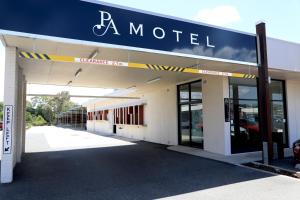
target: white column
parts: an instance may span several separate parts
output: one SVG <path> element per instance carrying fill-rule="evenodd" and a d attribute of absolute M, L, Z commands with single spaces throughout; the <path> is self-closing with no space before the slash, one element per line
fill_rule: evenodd
<path fill-rule="evenodd" d="M 296 80 L 287 80 L 286 83 L 286 93 L 287 107 L 288 127 L 289 143 L 289 147 L 292 148 L 293 143 L 300 138 L 300 106 L 299 102 L 300 96 L 300 91 L 299 87 L 300 81 Z"/>
<path fill-rule="evenodd" d="M 21 162 L 22 152 L 22 142 L 23 116 L 23 73 L 22 75 L 23 71 L 24 70 L 20 69 L 18 71 L 18 87 L 17 92 L 18 90 L 17 103 L 17 109 L 15 113 L 16 113 L 15 115 L 17 119 L 17 123 L 16 140 L 16 159 L 19 164 Z"/>
<path fill-rule="evenodd" d="M 16 47 L 5 47 L 5 67 L 4 100 L 4 110 L 6 106 L 12 106 L 11 126 L 4 127 L 3 136 L 3 146 L 1 166 L 1 183 L 9 183 L 13 181 L 13 169 L 15 165 L 16 161 L 16 143 L 17 121 L 16 115 L 17 105 L 17 97 L 18 75 L 18 69 L 16 61 Z M 10 129 L 11 137 L 11 145 L 6 141 L 9 141 L 5 138 L 6 134 L 6 129 Z M 9 123 L 6 120 L 7 110 L 4 113 L 4 125 Z M 4 142 L 10 148 L 5 149 Z M 6 149 L 10 149 L 9 151 Z"/>
<path fill-rule="evenodd" d="M 226 77 L 210 76 L 206 76 L 203 81 L 203 117 L 204 139 L 204 150 L 215 153 L 226 155 L 231 155 L 230 127 L 230 123 L 225 121 L 224 102 L 224 98 L 229 98 L 229 93 L 228 78 Z"/>
<path fill-rule="evenodd" d="M 25 146 L 26 130 L 26 105 L 27 83 L 24 75 L 23 77 L 23 100 L 22 98 L 23 102 L 23 118 L 22 127 L 23 125 L 22 130 L 22 153 L 25 153 Z"/>

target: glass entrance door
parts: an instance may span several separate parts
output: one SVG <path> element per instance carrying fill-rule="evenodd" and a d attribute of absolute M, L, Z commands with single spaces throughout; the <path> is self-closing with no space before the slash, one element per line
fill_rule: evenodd
<path fill-rule="evenodd" d="M 197 146 L 203 147 L 203 128 L 202 107 L 202 103 L 197 103 L 199 104 L 191 104 L 191 144 Z"/>
<path fill-rule="evenodd" d="M 201 80 L 194 82 L 178 86 L 178 94 L 179 100 L 178 98 L 179 106 L 179 144 L 183 145 L 192 146 L 203 148 L 203 127 L 202 104 L 202 84 Z"/>

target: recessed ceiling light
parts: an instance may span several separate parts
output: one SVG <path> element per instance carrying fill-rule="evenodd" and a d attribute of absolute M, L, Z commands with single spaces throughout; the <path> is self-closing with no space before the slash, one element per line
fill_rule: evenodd
<path fill-rule="evenodd" d="M 146 83 L 149 84 L 156 82 L 162 79 L 159 77 L 155 78 L 147 81 Z"/>
<path fill-rule="evenodd" d="M 129 89 L 135 89 L 136 87 L 137 86 L 132 86 L 125 89 L 131 90 Z"/>
<path fill-rule="evenodd" d="M 76 77 L 80 76 L 79 75 L 82 71 L 82 69 L 80 68 L 76 71 L 75 76 Z"/>
<path fill-rule="evenodd" d="M 98 50 L 95 50 L 89 57 L 89 59 L 94 59 L 98 54 L 99 53 Z"/>

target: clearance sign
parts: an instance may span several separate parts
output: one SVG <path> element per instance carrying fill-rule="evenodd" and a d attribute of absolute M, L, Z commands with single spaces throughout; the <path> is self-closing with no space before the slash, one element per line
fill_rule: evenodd
<path fill-rule="evenodd" d="M 243 63 L 250 65 L 257 66 L 256 35 L 229 30 L 200 23 L 133 9 L 113 5 L 95 0 L 42 0 L 44 1 L 30 0 L 23 1 L 17 0 L 2 0 L 0 8 L 0 33 L 3 34 L 38 38 L 73 42 L 118 48 L 124 48 L 133 50 L 162 53 L 171 55 L 188 56 L 198 58 Z"/>
<path fill-rule="evenodd" d="M 94 59 L 75 57 L 67 56 L 53 55 L 31 52 L 19 51 L 19 57 L 21 58 L 39 60 L 51 61 L 58 62 L 69 62 L 85 64 L 102 65 L 107 66 L 122 67 L 142 69 L 158 71 L 166 71 L 186 73 L 203 74 L 220 76 L 224 76 L 242 78 L 253 79 L 257 77 L 255 75 L 239 73 L 234 73 L 215 71 L 198 69 L 185 67 L 171 66 L 152 64 L 138 63 L 128 62 L 124 62 L 108 60 L 98 59 Z"/>

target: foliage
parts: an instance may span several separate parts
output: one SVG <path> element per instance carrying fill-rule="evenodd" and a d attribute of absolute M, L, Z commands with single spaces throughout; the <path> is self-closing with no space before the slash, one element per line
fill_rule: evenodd
<path fill-rule="evenodd" d="M 3 102 L 0 102 L 0 121 L 4 120 L 3 119 Z"/>
<path fill-rule="evenodd" d="M 29 101 L 26 102 L 26 114 L 25 112 L 26 119 L 26 126 L 29 127 L 32 125 L 34 126 L 38 126 L 55 124 L 56 121 L 56 117 L 59 113 L 67 111 L 77 105 L 71 101 L 70 100 L 70 96 L 68 92 L 62 92 L 57 94 L 57 96 L 53 97 L 48 97 L 40 96 L 34 97 Z M 0 102 L 0 121 L 2 121 L 3 115 L 3 102 Z"/>
<path fill-rule="evenodd" d="M 64 112 L 76 106 L 76 104 L 70 101 L 70 96 L 68 92 L 62 92 L 57 94 L 57 96 L 53 97 L 38 96 L 31 99 L 31 102 L 28 101 L 26 111 L 31 114 L 33 119 L 32 123 L 34 126 L 34 119 L 35 119 L 39 116 L 41 116 L 49 125 L 51 124 L 55 124 L 56 120 L 56 117 L 59 113 Z"/>
<path fill-rule="evenodd" d="M 43 126 L 48 124 L 48 122 L 41 116 L 39 115 L 33 119 L 32 124 L 34 126 Z"/>

